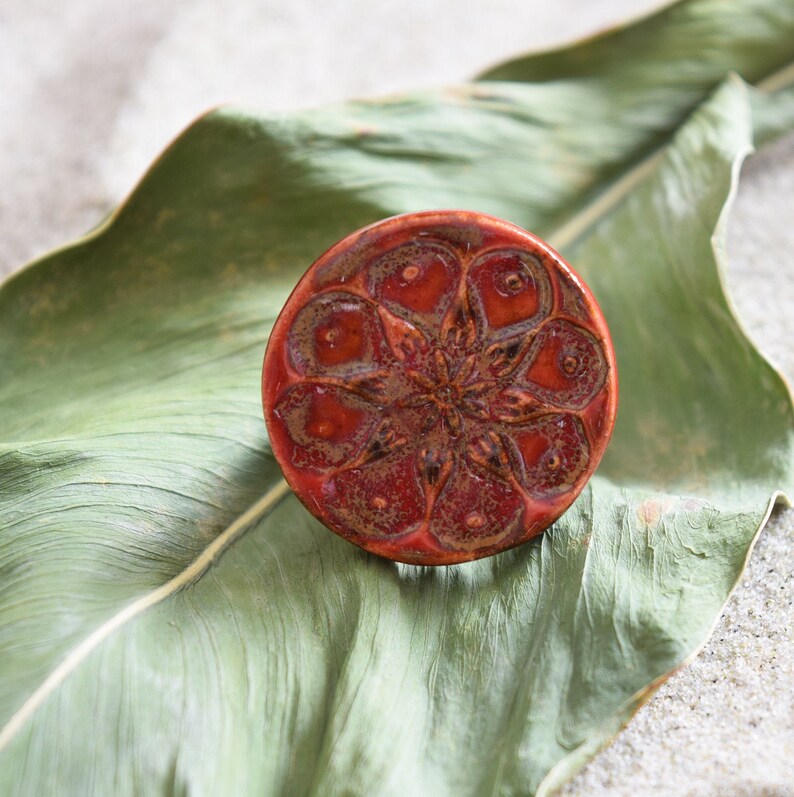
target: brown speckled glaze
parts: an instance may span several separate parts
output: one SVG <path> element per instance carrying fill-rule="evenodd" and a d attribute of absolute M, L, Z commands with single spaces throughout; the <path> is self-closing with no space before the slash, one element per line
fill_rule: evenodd
<path fill-rule="evenodd" d="M 468 211 L 433 211 L 394 217 L 355 232 L 323 254 L 304 275 L 276 321 L 266 353 L 262 381 L 265 416 L 272 447 L 290 486 L 311 512 L 339 535 L 371 552 L 397 561 L 428 565 L 451 564 L 488 556 L 519 544 L 542 532 L 570 506 L 598 464 L 611 435 L 617 404 L 617 380 L 613 350 L 604 320 L 588 288 L 559 255 L 537 237 L 505 221 Z"/>

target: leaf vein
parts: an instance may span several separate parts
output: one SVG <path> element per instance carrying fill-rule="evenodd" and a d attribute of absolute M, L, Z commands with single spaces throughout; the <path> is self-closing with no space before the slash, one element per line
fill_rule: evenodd
<path fill-rule="evenodd" d="M 97 628 L 79 644 L 69 652 L 14 714 L 0 732 L 0 752 L 8 745 L 35 712 L 58 686 L 108 637 L 128 622 L 200 578 L 219 556 L 253 524 L 280 502 L 291 491 L 283 478 L 272 487 L 256 502 L 219 535 L 183 570 L 166 583 L 130 603 Z"/>

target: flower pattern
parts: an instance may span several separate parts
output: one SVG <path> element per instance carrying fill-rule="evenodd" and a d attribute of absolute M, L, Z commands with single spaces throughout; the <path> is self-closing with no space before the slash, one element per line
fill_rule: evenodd
<path fill-rule="evenodd" d="M 386 238 L 362 235 L 322 257 L 290 300 L 292 307 L 275 332 L 278 365 L 265 368 L 265 391 L 270 393 L 270 435 L 289 480 L 305 503 L 336 531 L 369 549 L 406 561 L 435 563 L 475 558 L 515 544 L 541 531 L 569 505 L 591 472 L 605 445 L 600 432 L 606 417 L 614 414 L 614 366 L 590 300 L 573 275 L 547 248 L 497 232 L 483 236 L 482 221 L 457 217 L 458 224 L 402 230 Z"/>

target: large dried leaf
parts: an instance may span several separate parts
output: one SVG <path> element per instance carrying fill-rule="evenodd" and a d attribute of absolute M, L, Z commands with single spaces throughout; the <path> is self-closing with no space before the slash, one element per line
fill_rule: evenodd
<path fill-rule="evenodd" d="M 532 794 L 564 780 L 621 726 L 654 686 L 702 644 L 740 572 L 777 489 L 794 489 L 794 417 L 786 387 L 741 333 L 724 297 L 718 276 L 727 206 L 742 158 L 751 146 L 751 106 L 761 138 L 783 130 L 794 114 L 791 89 L 769 96 L 731 79 L 710 96 L 728 70 L 785 90 L 794 33 L 794 10 L 788 2 L 693 0 L 596 42 L 503 68 L 501 82 L 472 84 L 455 90 L 266 119 L 219 111 L 196 123 L 165 153 L 117 216 L 84 240 L 17 273 L 0 292 L 0 792 L 13 794 Z M 614 440 L 598 474 L 568 514 L 538 541 L 496 557 L 456 568 L 424 569 L 378 561 L 327 532 L 287 493 L 268 448 L 259 405 L 259 366 L 270 326 L 293 283 L 325 246 L 362 224 L 396 212 L 442 206 L 469 207 L 502 215 L 556 241 L 592 285 L 613 331 L 621 379 L 621 408 Z"/>

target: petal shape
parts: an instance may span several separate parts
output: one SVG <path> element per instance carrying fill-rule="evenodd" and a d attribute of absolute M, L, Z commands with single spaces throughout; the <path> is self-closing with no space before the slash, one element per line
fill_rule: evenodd
<path fill-rule="evenodd" d="M 471 264 L 467 277 L 467 282 L 471 306 L 479 322 L 481 334 L 487 339 L 507 337 L 532 330 L 538 323 L 548 316 L 553 304 L 553 293 L 549 274 L 539 258 L 529 252 L 511 248 L 492 251 L 478 258 Z"/>
<path fill-rule="evenodd" d="M 368 287 L 373 297 L 392 312 L 419 324 L 423 331 L 437 337 L 442 322 L 458 289 L 461 277 L 461 268 L 457 255 L 448 248 L 437 243 L 423 241 L 419 243 L 406 243 L 391 250 L 372 263 L 368 270 Z"/>
<path fill-rule="evenodd" d="M 589 447 L 581 421 L 573 414 L 555 414 L 546 416 L 522 427 L 517 428 L 509 435 L 517 455 L 518 477 L 529 494 L 538 499 L 552 498 L 569 492 L 574 489 L 582 475 L 586 473 L 590 455 Z"/>
<path fill-rule="evenodd" d="M 436 500 L 432 513 L 429 530 L 444 547 L 464 551 L 481 551 L 485 546 L 495 545 L 505 538 L 523 529 L 523 499 L 517 490 L 509 483 L 481 469 L 471 468 L 465 461 L 459 461 L 447 484 Z"/>
<path fill-rule="evenodd" d="M 339 466 L 353 459 L 363 448 L 377 426 L 380 416 L 379 409 L 356 394 L 342 387 L 307 381 L 288 388 L 280 397 L 273 412 L 273 446 L 286 446 L 289 464 L 298 469 L 322 469 Z"/>
<path fill-rule="evenodd" d="M 377 312 L 373 305 L 357 296 L 344 292 L 331 292 L 321 294 L 307 303 L 297 314 L 286 339 L 290 362 L 298 372 L 309 375 L 338 375 L 369 371 L 382 364 L 387 356 L 383 332 Z"/>
<path fill-rule="evenodd" d="M 415 460 L 415 445 L 407 445 L 384 457 L 368 462 L 360 467 L 342 469 L 331 476 L 323 485 L 322 497 L 327 519 L 345 536 L 352 536 L 380 538 L 399 535 L 417 528 L 423 520 L 425 512 L 425 500 L 418 481 Z"/>
<path fill-rule="evenodd" d="M 563 319 L 555 319 L 544 326 L 536 336 L 526 357 L 516 375 L 516 381 L 529 387 L 531 393 L 541 401 L 559 408 L 570 409 L 582 409 L 591 402 L 604 383 L 608 369 L 601 345 L 594 335 L 581 327 Z"/>

